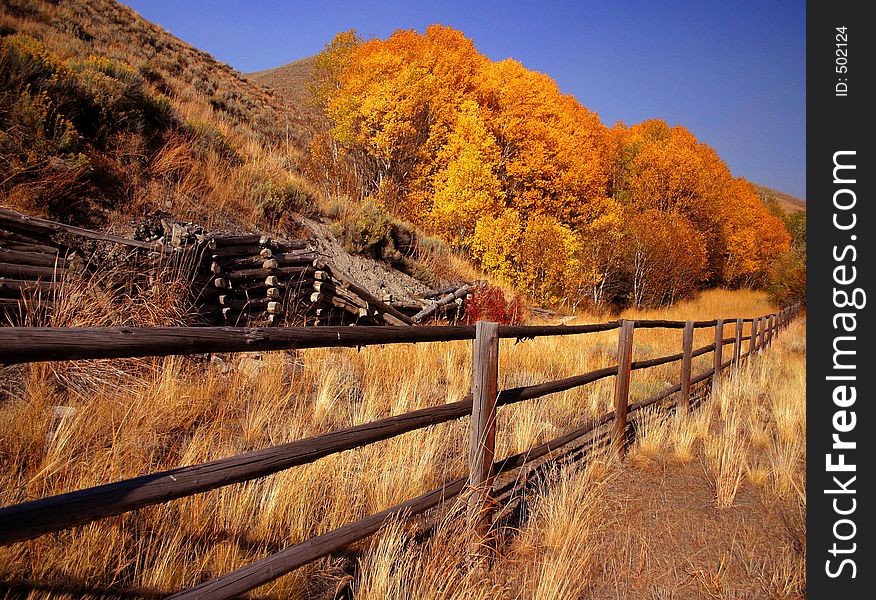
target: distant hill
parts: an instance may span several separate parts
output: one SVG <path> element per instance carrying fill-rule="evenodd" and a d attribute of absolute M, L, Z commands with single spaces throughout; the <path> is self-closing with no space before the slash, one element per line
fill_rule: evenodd
<path fill-rule="evenodd" d="M 246 74 L 247 78 L 272 90 L 297 110 L 306 120 L 311 121 L 320 117 L 319 110 L 310 103 L 309 92 L 309 81 L 315 65 L 315 57 L 308 57 L 271 69 Z"/>
<path fill-rule="evenodd" d="M 752 182 L 763 202 L 768 203 L 772 201 L 776 202 L 780 208 L 789 213 L 806 210 L 806 201 L 796 197 L 756 183 Z"/>

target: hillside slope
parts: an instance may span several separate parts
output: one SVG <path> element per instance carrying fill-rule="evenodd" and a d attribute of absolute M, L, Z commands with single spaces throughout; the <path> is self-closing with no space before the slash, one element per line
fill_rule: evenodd
<path fill-rule="evenodd" d="M 4 131 L 1 147 L 0 188 L 7 206 L 70 222 L 78 220 L 96 227 L 125 220 L 125 216 L 162 210 L 183 218 L 218 223 L 267 224 L 291 204 L 308 204 L 309 191 L 300 170 L 303 147 L 308 138 L 305 116 L 295 105 L 137 15 L 134 11 L 112 0 L 73 0 L 61 3 L 44 0 L 9 0 L 0 5 L 0 131 Z"/>
<path fill-rule="evenodd" d="M 275 68 L 246 74 L 247 78 L 271 90 L 279 97 L 295 108 L 303 116 L 306 123 L 311 123 L 322 117 L 321 113 L 311 104 L 308 86 L 316 63 L 315 57 L 307 57 Z"/>
<path fill-rule="evenodd" d="M 762 200 L 766 203 L 772 201 L 776 202 L 782 209 L 788 213 L 792 213 L 806 210 L 806 201 L 791 195 L 779 191 L 756 183 L 753 184 Z"/>

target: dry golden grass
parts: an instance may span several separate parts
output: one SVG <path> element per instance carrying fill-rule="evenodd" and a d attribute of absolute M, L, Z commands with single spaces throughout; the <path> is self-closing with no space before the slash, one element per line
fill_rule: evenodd
<path fill-rule="evenodd" d="M 58 363 L 6 370 L 0 408 L 0 504 L 6 505 L 277 444 L 419 408 L 460 400 L 470 385 L 470 343 L 460 342 L 292 352 L 141 360 Z M 466 472 L 467 420 L 461 420 L 414 432 L 255 481 L 234 485 L 0 549 L 0 582 L 45 585 L 29 597 L 64 596 L 64 590 L 141 588 L 165 592 L 183 588 L 249 563 L 272 552 L 400 502 Z M 449 515 L 425 548 L 412 542 L 406 527 L 399 525 L 379 537 L 362 559 L 362 575 L 352 584 L 362 598 L 427 598 L 564 597 L 581 573 L 601 570 L 587 541 L 605 530 L 604 491 L 613 489 L 619 467 L 610 461 L 595 469 L 567 471 L 538 495 L 530 523 L 503 552 L 502 563 L 486 573 L 459 569 L 460 522 Z M 614 364 L 616 331 L 585 336 L 502 342 L 500 369 L 502 388 L 559 378 Z M 611 410 L 610 380 L 554 396 L 501 409 L 496 452 L 501 458 L 557 436 L 576 424 Z M 763 468 L 763 493 L 797 498 L 803 484 L 796 475 L 775 471 L 798 463 L 803 445 L 786 452 L 802 422 L 787 398 L 772 398 L 776 385 L 769 389 L 768 449 L 752 459 L 753 443 L 746 446 L 745 474 Z M 317 598 L 350 579 L 346 561 L 327 557 L 256 591 L 269 597 Z M 713 292 L 675 308 L 672 314 L 704 318 L 768 312 L 763 295 L 749 292 Z M 636 359 L 678 352 L 680 330 L 637 332 Z M 671 419 L 646 434 L 641 451 L 632 451 L 630 464 L 646 463 L 659 455 L 659 447 L 681 438 Z M 677 381 L 677 365 L 633 374 L 634 400 Z M 688 466 L 709 473 L 709 457 L 696 446 L 705 433 L 691 416 Z M 745 370 L 753 379 L 747 390 L 764 389 L 769 371 Z M 784 354 L 781 337 L 776 352 L 765 353 L 762 363 Z M 788 385 L 801 382 L 800 377 L 784 378 Z M 506 585 L 512 572 L 520 585 Z M 578 539 L 568 531 L 590 532 Z M 564 583 L 562 573 L 575 577 Z M 703 468 L 692 457 L 702 456 Z"/>
<path fill-rule="evenodd" d="M 623 465 L 610 457 L 597 459 L 585 467 L 573 466 L 554 474 L 534 497 L 531 516 L 517 535 L 509 538 L 489 570 L 467 580 L 456 580 L 455 597 L 524 599 L 605 598 L 678 599 L 803 598 L 805 586 L 805 324 L 798 320 L 776 340 L 771 350 L 745 364 L 738 372 L 726 375 L 718 395 L 687 416 L 650 413 L 640 429 L 640 437 Z M 446 567 L 447 555 L 435 556 L 434 545 L 421 554 L 411 543 L 393 556 L 367 551 L 362 559 L 363 573 L 360 583 L 366 593 L 376 588 L 375 573 L 382 573 L 381 586 L 398 588 L 426 577 L 443 582 L 455 571 Z M 391 525 L 385 534 L 398 543 L 398 525 Z M 758 414 L 758 429 L 749 429 L 747 417 Z M 446 552 L 460 556 L 460 549 L 447 545 Z M 744 476 L 754 472 L 762 474 L 756 478 Z"/>

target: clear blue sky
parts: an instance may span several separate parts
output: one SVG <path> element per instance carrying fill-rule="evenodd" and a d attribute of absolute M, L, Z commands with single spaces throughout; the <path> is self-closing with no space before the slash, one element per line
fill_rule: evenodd
<path fill-rule="evenodd" d="M 315 54 L 338 32 L 354 28 L 364 37 L 386 37 L 399 28 L 422 30 L 437 22 L 463 31 L 485 55 L 495 60 L 513 57 L 532 69 L 551 75 L 563 91 L 572 94 L 610 126 L 620 119 L 630 125 L 652 117 L 688 127 L 698 138 L 715 148 L 734 174 L 805 199 L 805 1 L 610 1 L 470 2 L 450 0 L 424 2 L 345 0 L 314 1 L 250 0 L 125 0 L 137 13 L 242 72 L 260 71 Z"/>

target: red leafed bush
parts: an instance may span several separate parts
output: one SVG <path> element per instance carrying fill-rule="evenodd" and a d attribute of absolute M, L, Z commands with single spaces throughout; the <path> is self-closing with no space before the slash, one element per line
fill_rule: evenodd
<path fill-rule="evenodd" d="M 476 287 L 465 303 L 465 320 L 468 325 L 480 320 L 497 322 L 505 325 L 519 323 L 523 313 L 523 302 L 516 296 L 508 300 L 500 288 L 488 284 Z"/>

